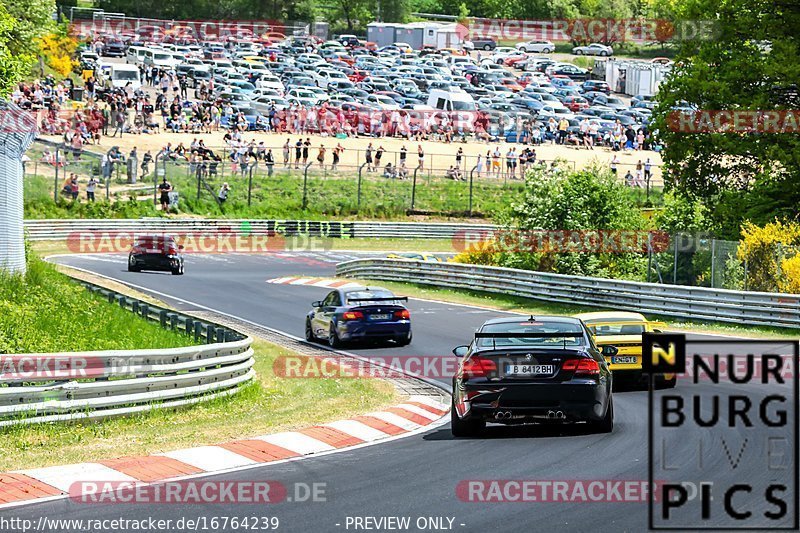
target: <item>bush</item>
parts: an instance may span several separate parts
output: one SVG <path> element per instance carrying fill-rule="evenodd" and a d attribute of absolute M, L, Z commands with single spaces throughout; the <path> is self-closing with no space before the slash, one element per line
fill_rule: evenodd
<path fill-rule="evenodd" d="M 594 252 L 587 251 L 565 252 L 561 245 L 556 245 L 555 249 L 542 249 L 551 243 L 547 230 L 570 232 L 575 231 L 578 236 L 606 230 L 640 231 L 647 229 L 647 221 L 631 201 L 628 189 L 614 179 L 610 172 L 597 168 L 578 171 L 561 171 L 553 173 L 542 170 L 534 170 L 528 174 L 522 195 L 500 218 L 509 232 L 494 236 L 491 242 L 473 246 L 454 258 L 458 262 L 491 265 L 576 275 L 607 277 L 638 280 L 642 279 L 646 271 L 647 258 L 642 253 L 604 251 Z M 557 240 L 564 233 L 554 233 Z M 537 236 L 533 241 L 528 238 L 530 234 Z"/>
<path fill-rule="evenodd" d="M 778 291 L 787 292 L 800 292 L 800 259 L 797 259 L 800 242 L 800 224 L 793 222 L 784 222 L 777 220 L 761 227 L 746 221 L 742 226 L 742 238 L 738 250 L 738 258 L 746 263 L 748 290 L 772 292 Z"/>

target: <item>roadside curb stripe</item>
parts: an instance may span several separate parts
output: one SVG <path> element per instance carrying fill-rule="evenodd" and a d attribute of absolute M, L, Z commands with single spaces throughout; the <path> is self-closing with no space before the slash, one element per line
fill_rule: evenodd
<path fill-rule="evenodd" d="M 200 473 L 204 470 L 169 457 L 153 455 L 155 456 L 132 456 L 100 461 L 99 463 L 144 482 L 153 482 L 180 476 Z"/>
<path fill-rule="evenodd" d="M 407 419 L 416 424 L 421 425 L 425 425 L 429 424 L 432 420 L 410 411 L 409 410 L 397 407 L 393 407 L 386 410 L 388 412 Z"/>
<path fill-rule="evenodd" d="M 395 425 L 378 418 L 365 415 L 361 415 L 353 419 L 375 429 L 391 435 L 398 435 L 406 432 L 407 430 L 402 427 Z"/>
<path fill-rule="evenodd" d="M 301 430 L 299 432 L 326 443 L 336 448 L 342 448 L 364 443 L 365 441 L 333 428 L 322 426 L 313 426 L 313 427 Z"/>
<path fill-rule="evenodd" d="M 99 463 L 78 463 L 68 465 L 47 467 L 36 469 L 26 470 L 19 472 L 36 479 L 64 493 L 68 493 L 70 488 L 74 483 L 100 481 L 112 482 L 117 481 L 125 481 L 136 482 L 135 478 Z"/>
<path fill-rule="evenodd" d="M 29 476 L 22 474 L 6 473 L 0 475 L 0 504 L 35 499 L 62 494 L 62 491 Z"/>
<path fill-rule="evenodd" d="M 252 464 L 257 462 L 219 446 L 200 446 L 202 447 L 189 448 L 167 452 L 161 455 L 173 458 L 196 467 L 206 472 L 231 468 Z"/>
<path fill-rule="evenodd" d="M 236 441 L 220 445 L 222 447 L 234 453 L 241 455 L 257 462 L 270 462 L 293 457 L 298 457 L 300 454 L 264 441 L 256 439 L 244 440 Z"/>
<path fill-rule="evenodd" d="M 94 462 L 88 462 L 0 473 L 0 508 L 27 504 L 42 500 L 65 497 L 76 482 L 129 482 L 143 485 L 171 480 L 178 480 L 238 469 L 248 468 L 272 462 L 289 460 L 401 437 L 405 433 L 418 431 L 440 419 L 447 413 L 446 404 L 425 396 L 414 395 L 402 403 L 379 411 L 301 429 L 253 437 L 219 444 L 180 449 L 147 456 L 128 456 Z"/>

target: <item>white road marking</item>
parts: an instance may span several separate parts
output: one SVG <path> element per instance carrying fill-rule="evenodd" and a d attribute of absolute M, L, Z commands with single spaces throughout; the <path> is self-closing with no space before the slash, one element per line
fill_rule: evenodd
<path fill-rule="evenodd" d="M 135 478 L 101 464 L 97 463 L 79 463 L 65 465 L 18 471 L 17 472 L 31 477 L 65 492 L 69 493 L 72 485 L 76 483 L 101 481 L 106 482 L 124 481 L 137 482 Z"/>

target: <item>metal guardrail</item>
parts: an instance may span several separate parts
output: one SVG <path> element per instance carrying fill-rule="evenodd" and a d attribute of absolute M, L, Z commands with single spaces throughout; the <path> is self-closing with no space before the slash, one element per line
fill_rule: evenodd
<path fill-rule="evenodd" d="M 402 282 L 503 294 L 571 305 L 582 305 L 610 309 L 618 309 L 693 320 L 793 328 L 800 327 L 800 295 L 738 291 L 604 279 L 457 263 L 441 263 L 396 259 L 365 259 L 339 263 L 336 268 L 337 276 Z"/>
<path fill-rule="evenodd" d="M 79 371 L 67 373 L 40 372 L 0 375 L 0 427 L 23 424 L 94 419 L 131 414 L 157 408 L 169 408 L 188 405 L 232 394 L 255 376 L 252 339 L 232 329 L 126 296 L 88 282 L 81 282 L 88 289 L 144 318 L 160 323 L 162 327 L 186 332 L 197 340 L 204 340 L 205 344 L 171 349 L 94 351 L 57 354 L 14 354 L 7 357 L 20 361 L 67 364 Z"/>
<path fill-rule="evenodd" d="M 63 240 L 82 232 L 118 232 L 149 233 L 227 231 L 246 235 L 273 234 L 277 233 L 289 237 L 300 235 L 335 238 L 411 238 L 450 239 L 464 236 L 470 233 L 496 231 L 496 226 L 484 224 L 432 223 L 355 221 L 349 222 L 327 221 L 289 220 L 193 219 L 147 218 L 143 219 L 63 219 L 25 220 L 24 227 L 28 240 Z"/>

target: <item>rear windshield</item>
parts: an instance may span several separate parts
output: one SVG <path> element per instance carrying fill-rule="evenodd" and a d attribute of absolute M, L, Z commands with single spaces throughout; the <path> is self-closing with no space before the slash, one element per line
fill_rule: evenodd
<path fill-rule="evenodd" d="M 537 346 L 546 347 L 569 346 L 573 347 L 584 345 L 584 341 L 582 329 L 578 323 L 556 321 L 519 321 L 485 325 L 481 330 L 481 333 L 508 333 L 510 337 L 488 338 L 481 338 L 476 340 L 478 346 L 483 348 L 495 346 L 502 346 L 506 347 L 513 346 Z M 542 337 L 514 337 L 513 334 L 535 334 L 537 333 L 549 334 Z M 567 334 L 563 336 L 549 336 L 551 334 L 558 334 L 560 333 Z"/>
<path fill-rule="evenodd" d="M 645 323 L 638 323 L 633 322 L 629 323 L 601 324 L 587 324 L 591 332 L 598 336 L 625 335 L 640 335 L 645 332 Z"/>

